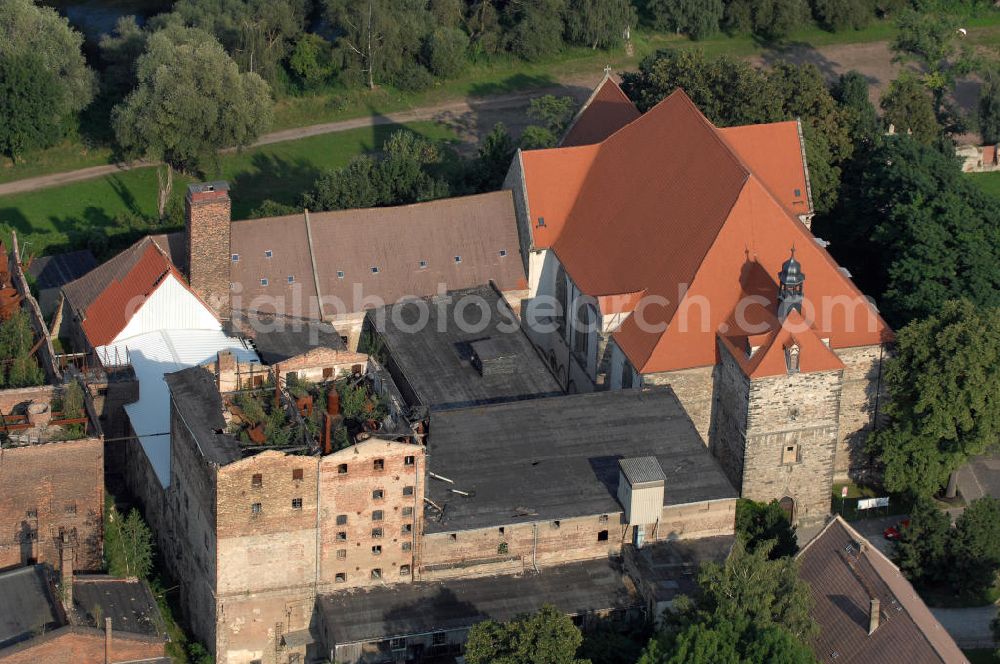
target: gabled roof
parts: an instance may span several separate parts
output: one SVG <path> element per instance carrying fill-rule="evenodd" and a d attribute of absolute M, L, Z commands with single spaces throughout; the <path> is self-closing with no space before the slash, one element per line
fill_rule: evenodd
<path fill-rule="evenodd" d="M 875 662 L 886 664 L 967 663 L 967 659 L 894 564 L 837 515 L 797 556 L 800 564 L 799 575 L 811 588 L 814 604 L 811 614 L 821 629 L 811 644 L 817 658 L 826 664 L 865 664 Z M 874 598 L 880 602 L 880 620 L 877 629 L 869 635 L 870 602 Z"/>
<path fill-rule="evenodd" d="M 32 261 L 26 272 L 33 278 L 39 290 L 43 290 L 60 287 L 83 276 L 97 266 L 97 262 L 90 250 L 80 250 L 49 256 L 42 256 Z"/>
<path fill-rule="evenodd" d="M 777 292 L 748 282 L 746 276 L 760 271 L 775 276 L 793 244 L 808 275 L 805 286 L 809 324 L 835 348 L 877 344 L 892 334 L 862 295 L 788 208 L 796 207 L 794 191 L 784 200 L 771 193 L 807 182 L 796 123 L 783 123 L 767 129 L 723 132 L 714 127 L 680 89 L 598 145 L 522 153 L 534 249 L 551 247 L 580 291 L 594 297 L 642 292 L 663 302 L 644 307 L 641 318 L 631 315 L 614 334 L 615 341 L 641 374 L 711 365 L 717 361 L 716 332 L 732 315 L 741 297 L 752 289 L 773 303 Z M 822 307 L 820 299 L 828 296 L 842 300 L 846 306 Z M 762 142 L 768 142 L 774 161 L 755 154 Z M 542 235 L 534 221 L 545 212 L 549 232 Z M 861 324 L 848 325 L 852 316 Z M 704 312 L 708 325 L 700 324 Z"/>
<path fill-rule="evenodd" d="M 610 74 L 606 74 L 602 80 L 574 118 L 560 144 L 565 147 L 595 144 L 604 140 L 616 131 L 638 118 L 641 114 L 633 103 L 620 88 Z"/>
<path fill-rule="evenodd" d="M 71 306 L 82 318 L 82 328 L 92 346 L 96 347 L 110 344 L 126 326 L 131 318 L 168 276 L 173 275 L 187 289 L 187 283 L 153 236 L 146 236 L 110 260 L 99 266 L 80 278 L 66 285 L 63 290 Z"/>
<path fill-rule="evenodd" d="M 753 336 L 720 336 L 747 377 L 754 379 L 788 374 L 786 351 L 794 346 L 798 348 L 799 364 L 798 371 L 802 373 L 840 370 L 845 366 L 809 325 L 797 310 L 792 310 L 783 322 L 773 319 L 767 332 Z M 757 350 L 748 356 L 747 351 L 757 346 Z"/>
<path fill-rule="evenodd" d="M 799 121 L 786 121 L 759 125 L 737 126 L 717 129 L 723 138 L 789 213 L 795 215 L 812 213 L 807 167 L 804 161 L 804 148 L 801 142 Z"/>
<path fill-rule="evenodd" d="M 320 291 L 326 316 L 360 311 L 366 306 L 394 303 L 407 296 L 421 297 L 439 294 L 441 285 L 447 290 L 472 287 L 493 280 L 503 291 L 526 288 L 511 191 L 503 191 L 400 206 L 313 213 L 232 222 L 231 252 L 239 258 L 232 263 L 231 282 L 241 285 L 242 310 L 263 309 L 252 305 L 254 298 L 285 296 L 294 307 L 293 293 L 298 289 L 304 307 Z M 321 312 L 293 311 L 285 315 L 318 318 Z"/>

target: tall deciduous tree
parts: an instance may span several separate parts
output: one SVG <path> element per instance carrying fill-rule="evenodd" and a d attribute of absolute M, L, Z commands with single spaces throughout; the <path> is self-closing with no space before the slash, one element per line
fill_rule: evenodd
<path fill-rule="evenodd" d="M 725 564 L 706 563 L 699 574 L 699 593 L 689 601 L 677 601 L 674 612 L 664 615 L 664 630 L 650 642 L 638 664 L 711 664 L 717 662 L 812 664 L 815 660 L 806 644 L 817 628 L 810 615 L 812 600 L 809 588 L 798 576 L 796 561 L 791 558 L 769 559 L 769 547 L 765 544 L 752 553 L 748 551 L 739 537 Z"/>
<path fill-rule="evenodd" d="M 808 18 L 809 10 L 804 0 L 728 0 L 724 19 L 727 29 L 737 32 L 750 32 L 768 41 L 777 41 L 782 39 L 795 29 L 804 24 Z"/>
<path fill-rule="evenodd" d="M 718 32 L 723 17 L 724 7 L 722 0 L 647 0 L 645 8 L 655 27 L 661 30 L 670 30 L 688 35 L 695 40 L 702 39 Z"/>
<path fill-rule="evenodd" d="M 954 588 L 960 592 L 981 594 L 995 583 L 1000 565 L 1000 500 L 987 495 L 971 502 L 957 519 L 951 535 L 949 554 L 948 577 Z"/>
<path fill-rule="evenodd" d="M 115 102 L 121 100 L 137 86 L 137 63 L 146 48 L 147 34 L 138 24 L 134 16 L 125 16 L 118 19 L 112 32 L 101 36 L 100 43 L 100 59 L 103 66 L 101 81 L 103 94 Z"/>
<path fill-rule="evenodd" d="M 485 621 L 477 624 L 469 631 L 465 649 L 465 660 L 470 664 L 588 664 L 586 660 L 577 659 L 576 654 L 582 642 L 582 635 L 570 618 L 551 605 L 544 605 L 538 612 L 520 617 L 508 622 Z"/>
<path fill-rule="evenodd" d="M 775 559 L 794 555 L 798 550 L 797 540 L 795 530 L 789 521 L 788 516 L 776 500 L 766 503 L 755 502 L 747 499 L 740 499 L 737 504 L 736 517 L 736 531 L 743 539 L 747 548 L 752 553 L 762 546 L 767 546 L 770 558 Z"/>
<path fill-rule="evenodd" d="M 27 151 L 50 145 L 59 135 L 61 118 L 56 110 L 64 106 L 59 96 L 61 91 L 52 74 L 46 70 L 37 55 L 0 55 L 0 152 L 6 155 L 14 162 Z"/>
<path fill-rule="evenodd" d="M 569 0 L 569 7 L 566 16 L 566 28 L 568 40 L 573 43 L 584 45 L 595 49 L 599 47 L 606 48 L 621 44 L 626 34 L 635 23 L 635 11 L 630 0 Z"/>
<path fill-rule="evenodd" d="M 153 545 L 151 531 L 137 510 L 133 508 L 126 517 L 112 505 L 106 510 L 105 521 L 105 544 L 104 549 L 105 561 L 109 574 L 120 577 L 134 577 L 142 579 L 148 578 L 152 568 Z"/>
<path fill-rule="evenodd" d="M 1000 142 L 1000 71 L 995 70 L 986 74 L 986 79 L 980 90 L 979 115 L 980 131 L 985 144 L 994 144 Z"/>
<path fill-rule="evenodd" d="M 81 51 L 83 36 L 71 28 L 66 18 L 60 17 L 54 9 L 39 6 L 30 0 L 0 0 L 0 56 L 34 56 L 45 70 L 52 74 L 59 89 L 53 96 L 53 100 L 58 100 L 59 105 L 53 109 L 59 114 L 78 112 L 88 105 L 93 98 L 96 88 L 96 76 L 87 66 Z"/>
<path fill-rule="evenodd" d="M 945 94 L 954 87 L 956 78 L 971 72 L 975 65 L 975 59 L 971 46 L 959 43 L 958 24 L 951 18 L 932 11 L 907 10 L 901 13 L 897 20 L 897 33 L 891 45 L 897 61 L 918 63 L 925 70 L 920 81 L 933 95 L 935 112 L 942 113 Z"/>
<path fill-rule="evenodd" d="M 921 83 L 911 75 L 905 75 L 891 82 L 888 90 L 881 101 L 885 122 L 894 126 L 897 132 L 911 134 L 917 141 L 929 145 L 935 143 L 941 135 L 942 129 L 938 122 L 932 97 Z"/>
<path fill-rule="evenodd" d="M 840 31 L 851 29 L 857 30 L 865 27 L 870 22 L 874 15 L 874 3 L 870 0 L 813 0 L 813 12 L 820 23 L 831 30 Z"/>
<path fill-rule="evenodd" d="M 864 76 L 854 69 L 840 76 L 832 91 L 834 97 L 841 105 L 847 117 L 848 129 L 855 149 L 874 146 L 880 135 L 880 126 L 876 110 L 869 97 L 868 84 Z"/>
<path fill-rule="evenodd" d="M 901 530 L 900 538 L 895 548 L 896 563 L 905 576 L 916 585 L 925 586 L 936 583 L 944 578 L 947 550 L 951 526 L 949 517 L 927 496 L 919 496 L 910 511 L 909 525 Z"/>
<path fill-rule="evenodd" d="M 997 445 L 1000 434 L 1000 308 L 977 306 L 967 300 L 946 302 L 939 313 L 912 323 L 898 333 L 896 356 L 886 364 L 885 379 L 891 398 L 885 409 L 892 419 L 890 427 L 878 433 L 872 444 L 885 467 L 885 485 L 891 490 L 908 490 L 925 495 L 936 491 L 952 473 L 972 455 L 981 454 Z"/>
<path fill-rule="evenodd" d="M 563 47 L 564 19 L 567 7 L 567 0 L 509 0 L 504 15 L 504 20 L 507 26 L 507 40 L 509 49 L 518 56 L 527 60 L 536 60 L 559 52 Z"/>
<path fill-rule="evenodd" d="M 240 73 L 236 64 L 212 37 L 200 30 L 188 28 L 170 28 L 159 31 L 149 38 L 146 51 L 137 64 L 138 87 L 113 111 L 112 120 L 118 142 L 128 154 L 164 161 L 174 168 L 194 168 L 204 158 L 225 147 L 248 145 L 270 125 L 272 101 L 267 83 L 256 73 Z"/>

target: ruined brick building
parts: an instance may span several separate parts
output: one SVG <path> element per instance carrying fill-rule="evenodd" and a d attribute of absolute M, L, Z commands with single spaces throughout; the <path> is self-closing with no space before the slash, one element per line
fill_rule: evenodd
<path fill-rule="evenodd" d="M 678 90 L 642 116 L 611 79 L 606 78 L 558 148 L 518 152 L 504 186 L 514 191 L 522 258 L 530 285 L 523 316 L 554 321 L 554 332 L 527 328 L 569 390 L 583 391 L 663 384 L 672 387 L 700 433 L 745 497 L 761 500 L 779 499 L 798 522 L 820 521 L 829 511 L 831 482 L 863 464 L 863 441 L 877 420 L 883 346 L 892 336 L 886 324 L 808 228 L 813 214 L 801 128 L 796 121 L 718 129 Z"/>

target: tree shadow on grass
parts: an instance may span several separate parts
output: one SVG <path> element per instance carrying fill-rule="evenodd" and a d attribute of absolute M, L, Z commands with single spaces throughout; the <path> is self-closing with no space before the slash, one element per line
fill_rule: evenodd
<path fill-rule="evenodd" d="M 473 84 L 470 88 L 469 94 L 474 97 L 526 91 L 532 88 L 542 88 L 558 85 L 558 81 L 548 75 L 539 75 L 519 73 L 498 81 Z"/>
<path fill-rule="evenodd" d="M 322 170 L 305 158 L 289 159 L 263 153 L 258 153 L 251 156 L 251 167 L 232 177 L 230 181 L 233 204 L 233 219 L 244 219 L 264 201 L 269 199 L 287 205 L 297 205 L 300 201 L 302 193 L 310 189 Z"/>

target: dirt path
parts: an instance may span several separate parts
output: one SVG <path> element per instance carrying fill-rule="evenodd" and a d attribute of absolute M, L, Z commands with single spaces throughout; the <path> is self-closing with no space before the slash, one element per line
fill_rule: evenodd
<path fill-rule="evenodd" d="M 436 121 L 454 130 L 464 143 L 462 150 L 469 151 L 498 122 L 503 122 L 514 135 L 518 135 L 529 122 L 525 112 L 531 98 L 544 94 L 570 95 L 582 103 L 604 73 L 598 70 L 592 74 L 566 77 L 559 85 L 493 97 L 471 98 L 384 115 L 375 115 L 272 132 L 261 137 L 253 147 L 361 128 L 424 121 Z M 853 68 L 868 78 L 872 98 L 876 103 L 882 89 L 899 74 L 900 64 L 894 63 L 887 41 L 826 46 L 817 49 L 807 45 L 795 45 L 765 52 L 749 59 L 752 63 L 765 66 L 783 60 L 799 63 L 814 63 L 830 80 Z M 127 164 L 112 164 L 41 176 L 0 184 L 0 196 L 38 190 L 152 165 L 149 161 Z M 976 103 L 979 85 L 974 81 L 960 81 L 956 95 L 961 106 L 968 109 Z"/>

